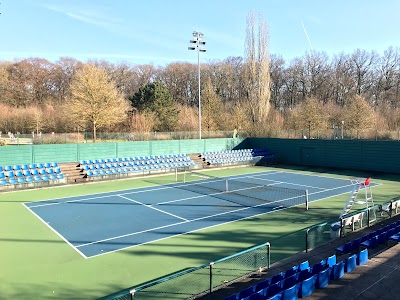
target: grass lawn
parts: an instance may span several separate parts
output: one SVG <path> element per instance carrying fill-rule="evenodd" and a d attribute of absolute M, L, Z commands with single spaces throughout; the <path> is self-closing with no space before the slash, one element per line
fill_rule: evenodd
<path fill-rule="evenodd" d="M 288 209 L 183 235 L 136 247 L 87 259 L 81 256 L 21 204 L 35 201 L 143 187 L 152 185 L 151 180 L 144 178 L 95 183 L 83 185 L 76 185 L 43 189 L 0 193 L 0 299 L 95 299 L 132 286 L 136 286 L 152 280 L 184 269 L 194 267 L 230 255 L 246 248 L 266 242 L 271 242 L 272 260 L 276 261 L 304 249 L 304 229 L 315 224 L 338 217 L 349 195 L 343 195 L 311 203 L 310 210 L 299 214 L 299 209 Z M 400 195 L 399 176 L 382 175 L 371 181 L 381 184 L 373 189 L 375 203 L 381 203 Z M 214 171 L 214 175 L 221 176 L 267 171 L 271 169 L 280 170 L 279 168 L 244 167 Z M 285 168 L 281 170 L 337 177 L 367 176 L 367 174 L 345 172 L 329 174 L 324 170 L 305 171 Z"/>

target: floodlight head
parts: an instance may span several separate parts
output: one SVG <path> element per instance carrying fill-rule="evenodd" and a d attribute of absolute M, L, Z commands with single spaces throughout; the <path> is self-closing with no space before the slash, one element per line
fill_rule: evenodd
<path fill-rule="evenodd" d="M 197 39 L 192 39 L 191 38 L 190 43 L 197 43 Z"/>
<path fill-rule="evenodd" d="M 200 48 L 199 51 L 202 52 L 206 52 L 206 49 L 204 48 Z"/>
<path fill-rule="evenodd" d="M 196 48 L 197 47 L 190 46 L 189 45 L 188 50 L 195 50 Z"/>
<path fill-rule="evenodd" d="M 194 37 L 197 37 L 198 33 L 199 32 L 193 31 L 193 33 L 192 33 Z"/>
<path fill-rule="evenodd" d="M 207 43 L 204 41 L 199 41 L 199 44 L 204 45 Z"/>

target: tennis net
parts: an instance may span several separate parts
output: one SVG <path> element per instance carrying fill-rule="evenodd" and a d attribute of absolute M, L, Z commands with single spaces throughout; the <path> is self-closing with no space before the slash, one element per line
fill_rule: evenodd
<path fill-rule="evenodd" d="M 306 190 L 288 188 L 276 186 L 272 184 L 268 185 L 256 182 L 254 178 L 248 177 L 237 178 L 229 177 L 224 178 L 211 176 L 205 173 L 191 172 L 186 172 L 183 179 L 184 183 L 178 186 L 178 188 L 222 199 L 239 205 L 248 207 L 263 206 L 272 206 L 274 209 L 291 207 L 303 205 L 308 209 L 308 191 Z"/>

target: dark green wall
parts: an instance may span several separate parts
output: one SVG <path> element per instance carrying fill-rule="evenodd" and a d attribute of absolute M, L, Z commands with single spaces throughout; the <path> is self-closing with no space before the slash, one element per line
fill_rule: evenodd
<path fill-rule="evenodd" d="M 333 167 L 347 169 L 400 173 L 400 142 L 396 141 L 377 141 L 355 140 L 325 140 L 303 139 L 278 139 L 256 138 L 249 138 L 242 144 L 237 147 L 243 148 L 266 148 L 277 154 L 281 162 L 289 164 L 325 167 Z"/>
<path fill-rule="evenodd" d="M 141 141 L 135 142 L 105 143 L 62 144 L 46 145 L 28 145 L 8 146 L 0 147 L 0 166 L 8 165 L 47 162 L 76 162 L 83 159 L 109 158 L 169 154 L 187 153 L 186 154 L 208 151 L 214 151 L 229 150 L 233 148 L 243 141 L 242 139 L 224 138 L 216 138 L 214 139 L 188 140 Z"/>

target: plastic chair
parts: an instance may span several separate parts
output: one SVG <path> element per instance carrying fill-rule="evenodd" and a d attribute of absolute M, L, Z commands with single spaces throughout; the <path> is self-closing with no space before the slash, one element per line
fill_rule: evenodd
<path fill-rule="evenodd" d="M 298 296 L 298 297 L 303 298 L 307 297 L 313 294 L 315 290 L 315 284 L 317 279 L 317 275 L 313 275 L 313 276 L 309 278 L 302 281 L 301 282 L 299 287 Z"/>
<path fill-rule="evenodd" d="M 258 293 L 253 293 L 253 294 L 243 299 L 244 300 L 264 300 L 264 296 L 262 294 Z"/>
<path fill-rule="evenodd" d="M 298 282 L 299 280 L 299 282 L 307 279 L 313 276 L 311 269 L 312 268 L 309 268 L 305 269 L 299 272 Z"/>
<path fill-rule="evenodd" d="M 359 266 L 366 264 L 368 260 L 368 249 L 363 249 L 365 250 L 360 251 L 357 256 L 357 261 L 356 261 L 358 265 L 361 265 Z"/>
<path fill-rule="evenodd" d="M 303 262 L 299 265 L 300 272 L 302 270 L 308 269 L 306 268 L 309 268 L 309 264 L 308 260 Z"/>
<path fill-rule="evenodd" d="M 335 264 L 332 268 L 331 275 L 330 273 L 330 278 L 333 280 L 337 280 L 343 277 L 344 273 L 344 268 L 345 262 L 343 261 L 338 262 L 340 263 Z"/>
<path fill-rule="evenodd" d="M 255 286 L 251 286 L 239 292 L 238 299 L 242 299 L 247 297 L 251 295 L 255 292 Z"/>
<path fill-rule="evenodd" d="M 345 272 L 348 273 L 352 272 L 356 267 L 357 263 L 356 265 L 357 256 L 358 255 L 354 254 L 350 256 L 345 260 Z"/>
<path fill-rule="evenodd" d="M 238 300 L 239 298 L 238 297 L 238 293 L 234 293 L 236 294 L 233 294 L 229 296 L 224 298 L 224 300 Z"/>
<path fill-rule="evenodd" d="M 298 274 L 295 274 L 295 275 L 288 277 L 283 280 L 281 286 L 282 284 L 282 289 L 287 289 L 298 283 Z"/>
<path fill-rule="evenodd" d="M 274 296 L 281 292 L 282 290 L 280 282 L 279 282 L 272 284 L 268 287 L 266 291 L 265 296 L 266 299 Z"/>
<path fill-rule="evenodd" d="M 299 285 L 296 284 L 286 289 L 282 290 L 282 295 L 280 299 L 281 300 L 296 300 L 298 299 L 298 295 Z"/>
<path fill-rule="evenodd" d="M 326 262 L 327 261 L 323 260 L 318 263 L 312 266 L 311 269 L 313 275 L 318 273 L 323 270 L 326 266 Z"/>
<path fill-rule="evenodd" d="M 271 285 L 276 283 L 279 282 L 284 279 L 284 273 L 280 273 L 276 275 L 271 278 Z"/>
<path fill-rule="evenodd" d="M 327 258 L 327 264 L 330 268 L 331 267 L 337 263 L 336 256 L 334 253 L 333 255 Z"/>
<path fill-rule="evenodd" d="M 352 250 L 352 241 L 350 241 L 343 245 L 336 248 L 336 252 L 338 252 L 340 254 L 346 254 L 351 252 Z"/>
<path fill-rule="evenodd" d="M 330 279 L 331 268 L 327 267 L 326 268 L 317 274 L 316 284 L 316 288 L 322 288 L 326 287 L 329 283 Z"/>
<path fill-rule="evenodd" d="M 266 288 L 270 285 L 270 279 L 267 279 L 263 281 L 258 283 L 255 287 L 255 292 L 258 292 Z"/>

